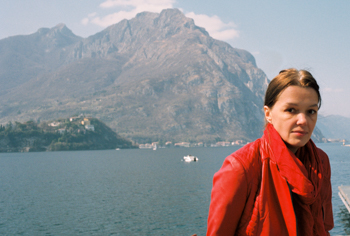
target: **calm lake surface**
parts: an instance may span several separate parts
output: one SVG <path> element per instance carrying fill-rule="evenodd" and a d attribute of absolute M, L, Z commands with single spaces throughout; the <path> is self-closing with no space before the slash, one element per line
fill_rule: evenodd
<path fill-rule="evenodd" d="M 121 150 L 26 153 L 0 153 L 0 235 L 179 235 L 184 236 L 196 233 L 200 236 L 206 234 L 206 225 L 213 175 L 221 166 L 226 156 L 239 148 L 237 147 L 223 147 L 219 148 L 175 148 L 152 150 Z M 335 222 L 335 228 L 331 231 L 331 235 L 345 235 L 350 234 L 350 216 L 338 195 L 338 185 L 350 185 L 350 147 L 344 147 L 339 144 L 318 144 L 330 157 L 332 169 L 333 199 L 333 207 Z M 189 154 L 199 156 L 199 162 L 186 163 L 181 160 L 183 156 Z"/>

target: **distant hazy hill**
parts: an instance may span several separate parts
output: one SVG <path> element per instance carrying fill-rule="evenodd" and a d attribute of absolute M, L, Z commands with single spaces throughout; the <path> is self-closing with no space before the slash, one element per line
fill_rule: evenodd
<path fill-rule="evenodd" d="M 173 141 L 187 141 L 252 140 L 262 135 L 263 117 L 263 95 L 268 83 L 266 75 L 256 65 L 254 57 L 247 51 L 233 48 L 229 44 L 213 39 L 203 28 L 197 27 L 192 19 L 186 18 L 178 9 L 167 9 L 158 14 L 146 12 L 138 14 L 134 19 L 123 21 L 85 39 L 75 36 L 63 23 L 51 29 L 41 29 L 31 35 L 10 37 L 0 41 L 0 122 L 6 123 L 10 120 L 24 121 L 31 119 L 47 120 L 82 113 L 101 119 L 121 135 L 132 139 L 138 142 L 155 141 L 162 139 Z"/>
<path fill-rule="evenodd" d="M 332 115 L 328 116 L 321 116 L 318 118 L 317 125 L 320 130 L 322 130 L 322 132 L 325 138 L 330 139 L 345 139 L 349 141 L 350 141 L 350 118 L 336 115 Z"/>

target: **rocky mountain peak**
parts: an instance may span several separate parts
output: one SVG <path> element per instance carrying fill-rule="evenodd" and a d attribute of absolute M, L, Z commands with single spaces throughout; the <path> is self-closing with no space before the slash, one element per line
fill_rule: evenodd
<path fill-rule="evenodd" d="M 108 57 L 119 57 L 124 54 L 133 55 L 139 55 L 143 51 L 147 51 L 151 48 L 159 47 L 156 44 L 169 40 L 168 43 L 171 41 L 173 45 L 179 44 L 184 44 L 190 39 L 195 41 L 202 40 L 204 41 L 198 43 L 210 44 L 212 40 L 207 32 L 202 28 L 195 25 L 193 19 L 187 18 L 179 9 L 166 9 L 159 13 L 144 12 L 137 14 L 135 18 L 128 20 L 123 20 L 90 37 L 76 45 L 73 54 L 70 55 L 69 61 L 73 61 L 77 59 L 97 57 L 101 58 Z"/>
<path fill-rule="evenodd" d="M 170 25 L 177 26 L 187 25 L 190 26 L 194 26 L 194 22 L 193 19 L 187 18 L 180 10 L 176 9 L 166 9 L 161 12 L 158 18 L 157 23 L 158 26 L 166 27 Z M 188 27 L 186 28 L 191 28 L 189 27 Z"/>
<path fill-rule="evenodd" d="M 182 30 L 186 28 L 192 30 L 196 30 L 198 29 L 207 36 L 209 36 L 209 34 L 205 31 L 206 30 L 195 25 L 194 20 L 190 18 L 187 18 L 180 10 L 176 9 L 166 9 L 161 12 L 159 16 L 155 21 L 156 28 L 157 27 L 159 27 L 167 31 L 167 36 L 170 36 L 171 34 L 175 34 Z"/>
<path fill-rule="evenodd" d="M 144 20 L 148 21 L 146 20 L 153 20 L 153 19 L 158 17 L 159 15 L 158 13 L 148 12 L 140 12 L 142 13 L 138 13 L 132 20 L 144 21 Z M 150 23 L 149 21 L 148 23 Z"/>
<path fill-rule="evenodd" d="M 76 37 L 81 38 L 77 36 L 65 25 L 66 24 L 61 23 L 57 25 L 51 29 L 51 32 L 54 34 L 59 35 L 57 34 L 63 35 L 67 37 Z"/>
<path fill-rule="evenodd" d="M 35 35 L 40 38 L 40 40 L 44 42 L 47 46 L 48 47 L 64 47 L 72 44 L 77 42 L 77 41 L 81 40 L 81 37 L 75 35 L 65 24 L 61 23 L 52 28 L 43 28 L 39 29 Z"/>
<path fill-rule="evenodd" d="M 67 30 L 67 29 L 71 32 L 64 23 L 60 23 L 58 24 L 54 27 L 52 28 L 54 29 L 64 30 L 62 29 L 66 30 Z"/>

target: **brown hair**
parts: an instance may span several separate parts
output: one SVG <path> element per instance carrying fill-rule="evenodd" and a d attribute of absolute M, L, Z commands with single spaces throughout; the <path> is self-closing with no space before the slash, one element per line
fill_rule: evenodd
<path fill-rule="evenodd" d="M 264 105 L 272 108 L 276 102 L 279 96 L 287 87 L 292 86 L 297 86 L 307 88 L 311 88 L 315 90 L 318 96 L 318 107 L 321 108 L 321 96 L 319 91 L 319 87 L 315 79 L 309 71 L 303 70 L 299 70 L 292 68 L 290 69 L 282 70 L 269 84 L 265 94 L 265 98 Z"/>

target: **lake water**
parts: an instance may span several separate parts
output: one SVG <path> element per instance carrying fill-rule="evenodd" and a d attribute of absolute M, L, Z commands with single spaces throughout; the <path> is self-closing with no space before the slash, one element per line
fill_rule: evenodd
<path fill-rule="evenodd" d="M 237 149 L 237 147 L 223 147 L 219 148 L 176 148 L 152 150 L 118 150 L 61 152 L 23 153 L 0 153 L 0 235 L 179 235 L 184 236 L 196 233 L 200 236 L 206 234 L 206 225 L 213 174 L 220 168 L 225 157 Z M 335 228 L 331 231 L 331 235 L 345 235 L 350 234 L 350 215 L 340 200 L 337 187 L 342 184 L 350 186 L 350 160 L 349 156 L 350 147 L 344 147 L 339 144 L 318 144 L 330 157 L 332 169 L 333 199 L 333 206 L 335 221 Z M 188 163 L 181 161 L 182 157 L 188 154 L 199 156 L 199 162 Z"/>

